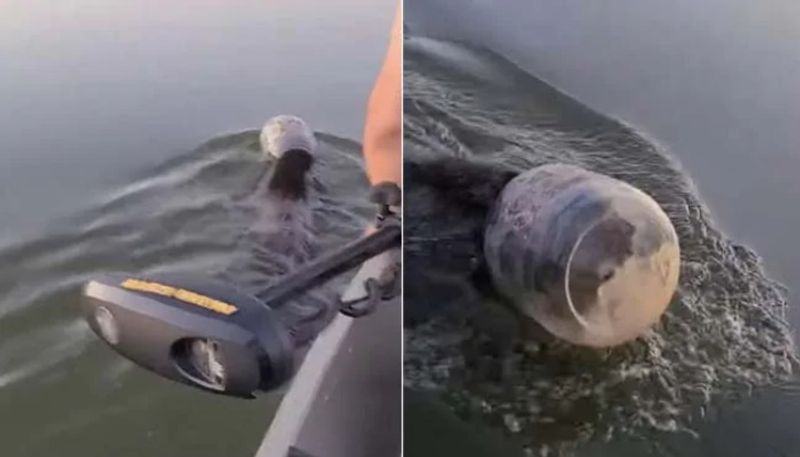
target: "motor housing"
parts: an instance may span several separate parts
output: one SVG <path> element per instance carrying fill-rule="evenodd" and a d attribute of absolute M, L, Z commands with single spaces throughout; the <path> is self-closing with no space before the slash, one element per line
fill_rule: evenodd
<path fill-rule="evenodd" d="M 215 393 L 244 398 L 254 398 L 254 392 L 274 389 L 291 378 L 295 369 L 294 349 L 290 335 L 267 305 L 230 285 L 210 279 L 175 275 L 142 276 L 121 274 L 109 274 L 92 280 L 84 285 L 80 306 L 92 330 L 113 349 L 130 360 L 164 377 Z"/>

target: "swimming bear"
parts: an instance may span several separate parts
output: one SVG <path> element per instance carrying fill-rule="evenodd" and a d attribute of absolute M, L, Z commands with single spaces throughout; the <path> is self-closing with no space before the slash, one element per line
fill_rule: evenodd
<path fill-rule="evenodd" d="M 250 230 L 249 241 L 253 246 L 249 254 L 249 273 L 255 273 L 249 288 L 262 291 L 268 288 L 263 284 L 265 277 L 274 282 L 317 256 L 318 237 L 314 222 L 311 180 L 311 173 L 318 147 L 313 130 L 299 117 L 288 115 L 280 115 L 267 120 L 260 133 L 260 144 L 264 160 L 271 166 L 267 180 L 257 194 L 256 207 L 257 219 Z M 298 347 L 309 343 L 333 318 L 337 313 L 336 301 L 332 294 L 323 290 L 311 290 L 284 303 L 267 303 L 276 310 L 279 317 L 288 328 Z"/>
<path fill-rule="evenodd" d="M 421 312 L 416 301 L 432 296 L 429 284 L 419 296 L 414 283 L 431 281 L 414 272 L 414 264 L 439 263 L 424 270 L 430 276 L 443 277 L 441 270 L 449 270 L 451 280 L 469 294 L 490 292 L 494 294 L 515 311 L 522 326 L 543 327 L 548 333 L 573 344 L 598 347 L 614 346 L 634 339 L 655 323 L 666 309 L 677 287 L 680 257 L 677 235 L 666 215 L 651 197 L 624 182 L 571 165 L 555 164 L 542 165 L 519 174 L 494 166 L 477 164 L 460 159 L 446 158 L 406 164 L 407 197 L 407 266 L 406 309 L 412 320 Z M 422 250 L 441 249 L 448 243 L 455 247 L 446 255 L 422 254 Z M 419 248 L 419 240 L 435 240 L 435 247 Z M 456 279 L 468 275 L 472 289 Z"/>

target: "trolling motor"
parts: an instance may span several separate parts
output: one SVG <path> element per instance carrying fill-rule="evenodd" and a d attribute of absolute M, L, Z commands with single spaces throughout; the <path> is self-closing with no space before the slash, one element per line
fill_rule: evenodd
<path fill-rule="evenodd" d="M 166 378 L 214 393 L 243 398 L 254 398 L 254 392 L 271 390 L 290 380 L 295 371 L 297 349 L 289 332 L 276 316 L 273 306 L 302 293 L 401 245 L 401 229 L 399 217 L 391 208 L 399 204 L 399 189 L 394 190 L 378 189 L 372 193 L 380 206 L 374 232 L 321 257 L 286 276 L 262 293 L 259 299 L 219 280 L 170 274 L 148 276 L 111 274 L 91 280 L 84 285 L 81 306 L 87 321 L 94 332 L 116 351 L 133 362 Z M 380 278 L 366 277 L 360 271 L 339 303 L 341 312 L 352 317 L 369 314 L 379 299 L 387 297 Z"/>

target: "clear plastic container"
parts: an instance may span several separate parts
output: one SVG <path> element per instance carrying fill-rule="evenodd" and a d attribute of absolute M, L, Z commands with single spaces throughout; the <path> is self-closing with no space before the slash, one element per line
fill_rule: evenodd
<path fill-rule="evenodd" d="M 616 345 L 632 340 L 656 323 L 667 307 L 677 287 L 680 264 L 680 252 L 676 233 L 668 217 L 651 197 L 626 183 L 570 165 L 553 164 L 535 168 L 516 177 L 504 188 L 490 215 L 485 232 L 484 251 L 495 286 L 523 315 L 533 319 L 555 336 L 577 345 L 603 347 Z"/>

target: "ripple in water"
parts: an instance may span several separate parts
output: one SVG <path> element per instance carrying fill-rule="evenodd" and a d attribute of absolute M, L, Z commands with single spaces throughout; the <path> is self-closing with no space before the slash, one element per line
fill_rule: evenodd
<path fill-rule="evenodd" d="M 120 271 L 142 274 L 161 272 L 195 273 L 226 278 L 255 294 L 287 271 L 270 269 L 271 264 L 293 265 L 359 236 L 374 210 L 366 197 L 368 186 L 361 164 L 359 144 L 324 134 L 318 134 L 320 149 L 311 173 L 313 192 L 306 212 L 311 222 L 302 234 L 314 248 L 305 258 L 292 258 L 295 250 L 278 256 L 263 251 L 273 224 L 266 217 L 263 190 L 270 164 L 261 157 L 257 130 L 216 138 L 187 153 L 134 176 L 128 185 L 85 205 L 86 210 L 42 228 L 40 233 L 18 234 L 17 239 L 0 246 L 0 422 L 7 424 L 0 433 L 5 455 L 43 455 L 55 449 L 67 454 L 106 455 L 109 449 L 92 449 L 93 444 L 110 445 L 93 437 L 113 435 L 116 449 L 152 449 L 181 456 L 198 446 L 196 434 L 217 429 L 220 418 L 238 424 L 235 431 L 203 445 L 203 452 L 248 454 L 254 450 L 266 427 L 274 397 L 245 404 L 189 391 L 136 369 L 106 348 L 91 334 L 77 307 L 81 283 L 101 273 Z M 48 411 L 47 415 L 18 415 L 22 411 Z M 319 293 L 329 295 L 338 283 L 332 282 Z M 186 417 L 191 417 L 191 426 L 186 427 Z"/>
<path fill-rule="evenodd" d="M 701 418 L 716 399 L 746 396 L 755 388 L 789 382 L 797 361 L 786 317 L 787 303 L 784 288 L 766 276 L 756 253 L 730 240 L 715 225 L 691 182 L 664 150 L 635 129 L 593 111 L 489 52 L 413 37 L 406 41 L 405 93 L 406 197 L 406 386 L 439 392 L 460 415 L 500 427 L 524 443 L 530 454 L 567 453 L 589 439 L 610 439 L 619 433 L 641 436 L 653 431 L 690 431 L 690 422 Z M 555 342 L 536 344 L 510 344 L 513 350 L 501 357 L 497 352 L 498 341 L 514 333 L 513 320 L 489 297 L 476 289 L 470 275 L 481 259 L 478 237 L 486 209 L 452 202 L 425 181 L 415 181 L 414 164 L 449 156 L 520 171 L 551 162 L 572 164 L 626 181 L 650 194 L 665 209 L 678 233 L 683 258 L 679 291 L 659 325 L 633 343 L 609 350 L 578 348 Z"/>

